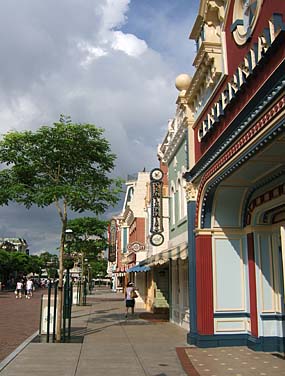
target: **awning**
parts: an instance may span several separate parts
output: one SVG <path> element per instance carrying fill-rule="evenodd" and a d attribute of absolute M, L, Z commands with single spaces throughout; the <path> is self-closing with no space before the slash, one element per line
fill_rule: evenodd
<path fill-rule="evenodd" d="M 188 248 L 186 247 L 182 248 L 175 248 L 171 250 L 170 249 L 168 253 L 169 259 L 175 260 L 179 259 L 184 260 L 186 260 L 188 256 Z"/>
<path fill-rule="evenodd" d="M 175 260 L 179 259 L 184 260 L 186 260 L 188 256 L 188 248 L 187 243 L 184 243 L 179 246 L 169 250 L 163 251 L 154 255 L 153 255 L 146 259 L 140 262 L 140 265 L 149 266 L 153 266 L 162 265 L 168 262 L 169 262 L 170 259 Z"/>
<path fill-rule="evenodd" d="M 132 267 L 126 271 L 127 273 L 136 272 L 146 272 L 150 270 L 151 268 L 148 266 L 144 266 L 136 265 Z"/>

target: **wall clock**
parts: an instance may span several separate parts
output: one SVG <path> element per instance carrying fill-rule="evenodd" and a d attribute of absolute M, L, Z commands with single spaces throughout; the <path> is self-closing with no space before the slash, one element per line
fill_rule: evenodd
<path fill-rule="evenodd" d="M 163 171 L 161 169 L 157 168 L 153 169 L 150 173 L 150 179 L 153 181 L 161 181 L 161 180 L 163 177 Z"/>
<path fill-rule="evenodd" d="M 162 234 L 160 233 L 155 233 L 151 235 L 150 240 L 151 244 L 154 246 L 159 246 L 164 243 L 164 238 Z"/>

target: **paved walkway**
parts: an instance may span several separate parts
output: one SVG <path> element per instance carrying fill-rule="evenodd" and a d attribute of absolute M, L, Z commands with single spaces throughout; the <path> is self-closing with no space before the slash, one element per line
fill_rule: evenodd
<path fill-rule="evenodd" d="M 77 342 L 61 344 L 45 343 L 30 343 L 7 365 L 0 372 L 1 376 L 48 376 L 52 375 L 63 376 L 146 376 L 186 376 L 227 376 L 231 375 L 240 376 L 277 376 L 285 375 L 285 362 L 278 354 L 258 353 L 242 347 L 203 349 L 187 346 L 186 341 L 187 331 L 167 322 L 147 320 L 140 318 L 140 312 L 136 313 L 134 318 L 124 318 L 124 303 L 122 294 L 115 294 L 108 291 L 97 291 L 93 297 L 88 300 L 91 304 L 85 307 L 75 307 L 72 320 L 73 328 L 72 336 Z"/>
<path fill-rule="evenodd" d="M 139 318 L 139 312 L 136 313 L 134 318 L 125 319 L 123 296 L 119 294 L 96 292 L 97 299 L 90 300 L 92 305 L 84 307 L 76 307 L 72 320 L 73 328 L 72 336 L 84 336 L 84 343 L 68 343 L 64 344 L 42 343 L 30 343 L 0 372 L 1 376 L 48 376 L 52 375 L 63 376 L 142 376 L 149 375 L 162 376 L 166 375 L 177 376 L 186 375 L 176 353 L 176 346 L 186 346 L 186 331 L 172 324 L 164 322 L 151 322 Z"/>
<path fill-rule="evenodd" d="M 25 299 L 24 294 L 22 299 L 16 299 L 13 291 L 1 291 L 0 294 L 0 362 L 8 356 L 13 351 L 25 340 L 38 330 L 40 317 L 40 309 L 41 295 L 46 291 L 43 289 L 37 289 L 31 299 Z"/>

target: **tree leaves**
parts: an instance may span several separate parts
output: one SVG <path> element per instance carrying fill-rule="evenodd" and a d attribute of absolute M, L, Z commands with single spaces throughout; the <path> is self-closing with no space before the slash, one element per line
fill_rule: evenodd
<path fill-rule="evenodd" d="M 121 179 L 113 179 L 108 175 L 114 168 L 115 155 L 111 151 L 109 143 L 103 136 L 103 130 L 91 124 L 84 124 L 72 123 L 70 118 L 61 115 L 60 120 L 51 127 L 43 126 L 33 133 L 29 131 L 19 132 L 15 131 L 7 133 L 0 142 L 0 162 L 6 166 L 0 173 L 0 204 L 7 204 L 10 199 L 22 203 L 27 207 L 34 204 L 43 207 L 62 200 L 74 211 L 80 212 L 90 210 L 97 214 L 102 213 L 107 209 L 109 205 L 113 205 L 118 201 L 122 183 Z"/>

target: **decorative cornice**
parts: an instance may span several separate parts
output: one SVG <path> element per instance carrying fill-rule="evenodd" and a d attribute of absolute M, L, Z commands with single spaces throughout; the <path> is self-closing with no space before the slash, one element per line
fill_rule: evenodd
<path fill-rule="evenodd" d="M 128 227 L 133 222 L 134 218 L 134 214 L 130 207 L 128 206 L 127 206 L 122 216 L 122 221 L 121 221 L 122 223 L 121 224 L 125 223 Z"/>
<path fill-rule="evenodd" d="M 255 136 L 263 131 L 263 130 L 268 124 L 285 106 L 285 97 L 282 97 L 262 118 L 241 137 L 239 141 L 234 144 L 209 170 L 205 173 L 200 183 L 197 198 L 198 204 L 201 199 L 202 192 L 206 184 L 213 175 L 215 174 L 239 152 L 248 144 L 250 143 Z M 209 185 L 203 197 L 203 200 L 201 212 L 201 228 L 204 224 L 205 208 L 207 197 L 214 188 L 227 176 L 247 161 L 253 155 L 270 142 L 278 135 L 285 130 L 285 118 L 275 125 L 266 136 L 261 139 L 244 153 L 231 165 L 222 173 L 215 177 L 215 178 Z M 196 225 L 198 225 L 198 217 L 199 205 L 196 206 Z"/>
<path fill-rule="evenodd" d="M 256 190 L 262 188 L 284 175 L 285 171 L 284 167 L 268 178 L 263 179 L 253 186 L 248 192 L 244 200 L 243 211 L 242 209 L 243 226 L 247 226 L 251 224 L 251 218 L 253 210 L 262 203 L 262 204 L 285 193 L 285 184 L 278 185 L 278 191 L 272 190 L 266 192 L 253 199 L 251 198 Z"/>
<path fill-rule="evenodd" d="M 244 130 L 248 127 L 257 119 L 258 119 L 266 107 L 269 105 L 273 98 L 275 98 L 284 90 L 285 86 L 285 80 L 283 80 L 276 85 L 275 85 L 267 95 L 250 111 L 249 115 L 239 122 L 237 127 L 231 132 L 223 142 L 219 144 L 217 148 L 209 156 L 205 155 L 202 163 L 198 163 L 198 169 L 196 166 L 186 174 L 187 180 L 195 180 L 199 176 L 205 172 L 208 167 L 220 156 L 224 153 L 232 142 L 237 139 Z M 267 123 L 266 117 L 268 116 L 272 117 L 281 110 L 284 106 L 284 97 L 258 122 L 254 128 L 259 127 L 264 123 Z M 250 133 L 246 133 L 247 140 L 252 131 L 250 129 Z"/>
<path fill-rule="evenodd" d="M 177 110 L 175 118 L 169 121 L 168 126 L 168 131 L 164 139 L 163 143 L 158 146 L 158 151 L 157 153 L 163 163 L 167 164 L 172 159 L 186 132 L 188 125 L 188 118 L 186 114 L 186 109 L 184 105 L 182 105 L 177 107 Z"/>
<path fill-rule="evenodd" d="M 186 196 L 187 202 L 190 201 L 196 201 L 197 197 L 197 195 L 198 191 L 197 186 L 192 183 L 188 182 L 186 182 L 185 190 L 186 192 Z"/>
<path fill-rule="evenodd" d="M 214 87 L 218 82 L 222 74 L 222 49 L 220 43 L 207 42 L 203 42 L 195 59 L 193 65 L 197 68 L 186 94 L 190 107 L 193 111 L 201 105 L 201 98 L 203 97 L 203 93 L 210 87 Z"/>

